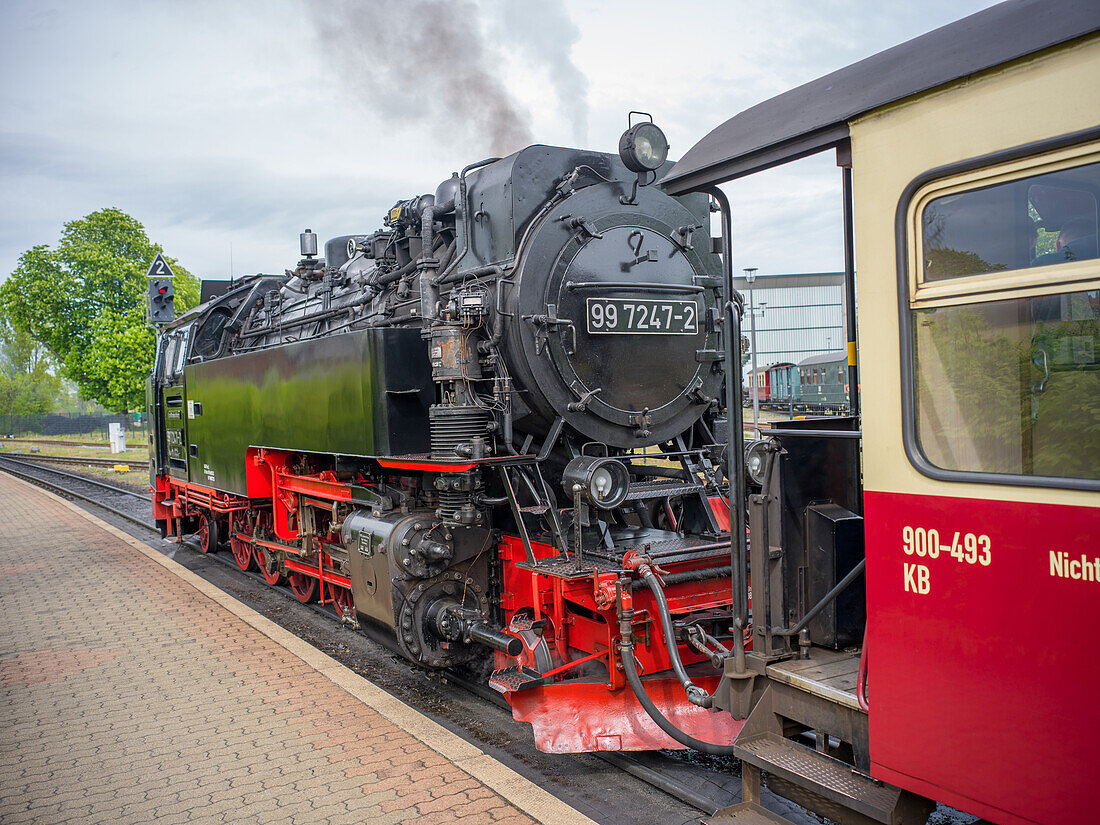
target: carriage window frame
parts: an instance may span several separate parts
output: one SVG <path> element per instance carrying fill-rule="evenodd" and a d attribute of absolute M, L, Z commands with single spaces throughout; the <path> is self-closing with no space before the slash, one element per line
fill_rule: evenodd
<path fill-rule="evenodd" d="M 918 435 L 914 317 L 917 310 L 936 307 L 965 305 L 1100 289 L 1100 258 L 964 276 L 930 282 L 923 279 L 922 212 L 931 199 L 1100 161 L 1100 126 L 1083 130 L 931 169 L 912 180 L 900 196 L 895 216 L 902 408 L 903 447 L 910 464 L 924 476 L 940 481 L 1100 491 L 1100 479 L 1046 476 L 944 468 L 932 463 L 922 449 Z"/>

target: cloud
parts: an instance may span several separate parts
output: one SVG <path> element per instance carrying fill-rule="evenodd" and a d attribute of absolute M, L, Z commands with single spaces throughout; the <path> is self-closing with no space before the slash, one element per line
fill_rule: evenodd
<path fill-rule="evenodd" d="M 391 181 L 330 173 L 307 178 L 271 176 L 263 163 L 213 157 L 182 158 L 168 165 L 101 148 L 92 149 L 81 143 L 10 132 L 0 134 L 0 178 L 6 181 L 9 195 L 0 206 L 0 244 L 22 250 L 34 244 L 56 242 L 62 223 L 111 204 L 143 221 L 152 240 L 165 244 L 167 251 L 203 277 L 220 277 L 228 264 L 228 244 L 235 242 L 236 274 L 253 266 L 274 272 L 293 264 L 297 251 L 297 234 L 308 224 L 329 235 L 374 229 L 394 199 L 385 194 L 396 187 Z M 190 238 L 217 237 L 219 241 L 186 249 L 171 246 L 174 236 Z M 51 207 L 61 199 L 70 204 L 70 211 L 58 219 Z"/>

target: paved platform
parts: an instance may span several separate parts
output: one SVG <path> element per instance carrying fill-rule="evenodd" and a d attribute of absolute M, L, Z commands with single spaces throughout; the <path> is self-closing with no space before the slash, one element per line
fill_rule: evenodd
<path fill-rule="evenodd" d="M 502 764 L 154 550 L 59 498 L 0 472 L 0 823 L 258 823 L 284 825 L 327 823 L 505 825 L 593 825 L 592 821 Z"/>

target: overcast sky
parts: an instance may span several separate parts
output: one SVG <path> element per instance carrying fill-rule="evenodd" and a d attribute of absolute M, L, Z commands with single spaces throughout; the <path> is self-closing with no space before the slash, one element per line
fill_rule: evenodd
<path fill-rule="evenodd" d="M 801 0 L 737 1 L 457 0 L 265 0 L 261 2 L 67 2 L 1 0 L 2 88 L 0 99 L 0 280 L 8 276 L 24 249 L 57 241 L 63 223 L 111 205 L 141 220 L 152 239 L 199 277 L 222 278 L 232 273 L 280 272 L 298 259 L 298 233 L 308 225 L 324 237 L 376 229 L 393 201 L 434 190 L 438 182 L 469 162 L 535 142 L 615 151 L 630 109 L 648 110 L 668 134 L 675 159 L 721 121 L 762 100 L 992 4 L 986 0 Z M 812 158 L 729 187 L 734 206 L 736 266 L 757 266 L 761 273 L 832 271 L 842 268 L 838 173 L 831 155 Z"/>

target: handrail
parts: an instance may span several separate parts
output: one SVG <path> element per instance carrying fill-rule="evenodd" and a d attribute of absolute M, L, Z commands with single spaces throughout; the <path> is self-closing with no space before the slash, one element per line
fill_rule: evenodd
<path fill-rule="evenodd" d="M 741 630 L 748 625 L 748 563 L 746 539 L 745 506 L 746 498 L 744 452 L 741 448 L 743 428 L 740 380 L 734 380 L 736 359 L 735 348 L 739 351 L 743 301 L 733 285 L 732 262 L 732 219 L 729 201 L 724 192 L 714 185 L 700 190 L 711 196 L 719 204 L 721 215 L 722 247 L 723 324 L 722 336 L 727 374 L 725 393 L 727 425 L 727 444 L 726 471 L 729 482 L 728 504 L 730 516 L 732 589 L 734 613 L 734 624 L 740 629 L 735 634 L 735 655 L 740 667 L 744 654 Z"/>
<path fill-rule="evenodd" d="M 706 288 L 698 285 L 670 284 L 646 282 L 614 281 L 598 281 L 576 282 L 570 281 L 565 284 L 567 291 L 602 289 L 600 288 L 617 289 L 625 289 L 649 291 L 682 293 L 695 294 L 704 292 Z"/>
<path fill-rule="evenodd" d="M 818 429 L 793 429 L 761 428 L 761 436 L 763 437 L 776 435 L 790 437 L 809 436 L 818 437 L 837 436 L 835 437 L 858 439 L 862 437 L 862 432 L 858 430 L 840 430 Z"/>

